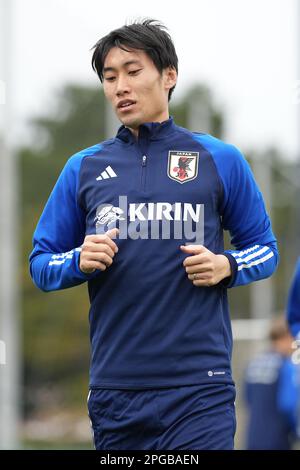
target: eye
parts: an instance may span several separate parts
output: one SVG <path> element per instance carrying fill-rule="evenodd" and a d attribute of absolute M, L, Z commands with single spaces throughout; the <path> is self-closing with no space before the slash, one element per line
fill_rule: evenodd
<path fill-rule="evenodd" d="M 112 82 L 116 79 L 115 78 L 114 76 L 108 76 L 110 77 L 105 77 L 105 81 Z"/>
<path fill-rule="evenodd" d="M 133 70 L 128 72 L 130 76 L 131 75 L 135 75 L 143 69 L 135 69 L 137 70 Z"/>

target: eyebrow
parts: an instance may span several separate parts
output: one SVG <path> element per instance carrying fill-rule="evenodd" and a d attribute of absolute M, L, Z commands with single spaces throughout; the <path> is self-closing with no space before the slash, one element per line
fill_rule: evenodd
<path fill-rule="evenodd" d="M 142 65 L 140 61 L 138 60 L 132 60 L 128 61 L 123 64 L 122 63 L 122 67 L 127 67 L 131 65 L 137 65 L 141 66 Z M 116 68 L 112 67 L 105 67 L 103 70 L 103 74 L 107 72 L 115 72 L 116 70 Z"/>

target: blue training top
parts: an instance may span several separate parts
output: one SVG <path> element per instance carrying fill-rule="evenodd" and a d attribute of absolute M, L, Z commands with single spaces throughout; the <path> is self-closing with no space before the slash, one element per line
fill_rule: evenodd
<path fill-rule="evenodd" d="M 300 338 L 300 259 L 299 257 L 296 267 L 290 289 L 288 298 L 287 313 L 287 317 L 291 332 L 294 336 Z"/>
<path fill-rule="evenodd" d="M 193 384 L 232 383 L 231 366 L 232 337 L 226 289 L 268 277 L 274 272 L 278 259 L 276 242 L 262 197 L 247 162 L 236 148 L 209 135 L 193 133 L 176 125 L 171 118 L 162 123 L 147 123 L 140 126 L 137 141 L 128 128 L 121 126 L 116 137 L 77 153 L 68 160 L 50 196 L 34 233 L 34 248 L 30 256 L 30 271 L 35 284 L 44 291 L 68 288 L 88 281 L 90 303 L 90 334 L 92 350 L 90 377 L 90 387 L 131 389 L 156 388 Z M 228 256 L 233 276 L 212 287 L 197 287 L 188 279 L 183 263 L 187 255 L 180 250 L 181 244 L 202 244 L 214 253 Z M 110 268 L 87 275 L 79 270 L 80 247 L 86 234 L 102 233 L 116 225 L 121 232 L 116 242 L 119 249 Z M 235 250 L 224 251 L 223 230 L 229 230 Z"/>
<path fill-rule="evenodd" d="M 271 350 L 262 354 L 251 361 L 246 371 L 244 387 L 245 397 L 248 407 L 248 420 L 246 440 L 246 449 L 251 450 L 290 450 L 296 438 L 298 406 L 298 383 L 299 367 L 292 362 L 290 357 L 285 357 L 275 351 Z"/>

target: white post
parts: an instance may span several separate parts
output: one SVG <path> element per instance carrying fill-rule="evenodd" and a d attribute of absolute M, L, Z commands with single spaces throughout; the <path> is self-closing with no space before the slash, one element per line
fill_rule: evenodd
<path fill-rule="evenodd" d="M 116 134 L 118 129 L 122 124 L 118 119 L 110 103 L 105 99 L 105 138 L 107 139 L 115 137 Z"/>
<path fill-rule="evenodd" d="M 201 95 L 197 92 L 189 97 L 188 107 L 187 126 L 189 130 L 197 132 L 212 133 L 211 124 L 211 118 L 210 97 L 203 92 Z"/>
<path fill-rule="evenodd" d="M 250 301 L 251 319 L 267 319 L 271 318 L 274 309 L 273 298 L 273 285 L 272 278 L 267 279 L 252 283 L 250 286 Z M 271 219 L 272 211 L 272 169 L 271 154 L 266 153 L 255 157 L 252 163 L 252 168 L 257 182 L 263 195 L 267 211 Z"/>
<path fill-rule="evenodd" d="M 18 438 L 20 378 L 19 367 L 19 343 L 18 338 L 19 328 L 18 323 L 19 291 L 17 275 L 17 246 L 18 230 L 17 223 L 19 218 L 17 201 L 18 197 L 18 188 L 16 160 L 11 144 L 12 112 L 12 75 L 11 70 L 12 48 L 12 10 L 13 4 L 12 0 L 0 0 L 0 101 L 0 218 L 1 222 L 0 237 L 0 327 L 1 354 L 0 361 L 0 449 L 15 449 L 19 447 Z"/>
<path fill-rule="evenodd" d="M 300 162 L 300 2 L 299 0 L 295 0 L 296 6 L 296 23 L 295 28 L 296 26 L 296 37 L 297 43 L 296 48 L 296 52 L 297 78 L 297 100 L 296 104 L 297 108 L 296 112 L 297 126 L 297 157 Z"/>

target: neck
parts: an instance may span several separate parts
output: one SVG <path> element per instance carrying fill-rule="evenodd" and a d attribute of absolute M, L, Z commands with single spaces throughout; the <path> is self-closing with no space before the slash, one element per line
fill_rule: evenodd
<path fill-rule="evenodd" d="M 157 118 L 152 120 L 148 120 L 143 123 L 143 124 L 149 122 L 157 122 L 161 123 L 169 119 L 169 110 L 167 109 Z M 137 140 L 139 133 L 139 126 L 135 128 L 132 128 L 128 126 L 126 126 L 132 133 Z"/>
<path fill-rule="evenodd" d="M 138 138 L 139 131 L 139 127 L 137 128 L 132 128 L 128 127 L 128 128 L 132 133 L 137 140 Z"/>

